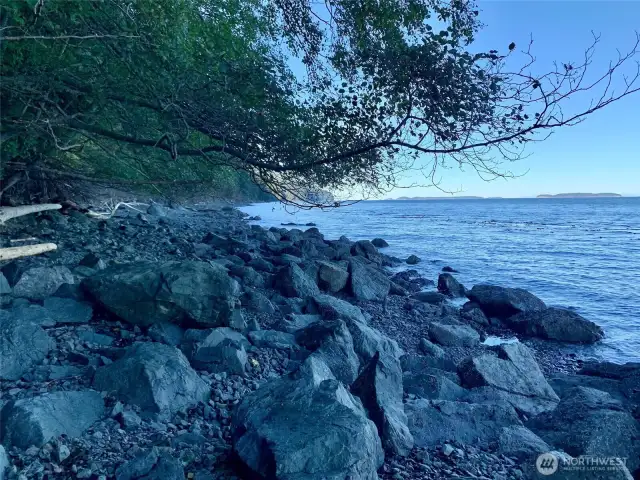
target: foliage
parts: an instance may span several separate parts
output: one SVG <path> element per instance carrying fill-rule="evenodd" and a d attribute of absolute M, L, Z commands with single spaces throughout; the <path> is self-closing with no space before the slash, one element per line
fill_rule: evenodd
<path fill-rule="evenodd" d="M 412 169 L 418 157 L 430 159 L 425 175 L 433 180 L 437 167 L 449 162 L 471 166 L 486 177 L 506 175 L 501 163 L 519 158 L 523 144 L 540 138 L 537 133 L 582 121 L 587 115 L 638 90 L 633 76 L 624 91 L 612 95 L 607 88 L 619 68 L 637 54 L 637 45 L 594 82 L 588 84 L 585 76 L 597 38 L 580 65 L 566 65 L 545 74 L 531 74 L 533 58 L 517 71 L 506 71 L 506 57 L 496 51 L 474 54 L 469 49 L 480 23 L 474 5 L 467 0 L 382 0 L 375 2 L 356 0 L 327 1 L 322 9 L 305 0 L 107 0 L 96 2 L 68 2 L 60 0 L 8 0 L 0 9 L 2 64 L 0 93 L 3 176 L 19 171 L 75 172 L 86 176 L 144 182 L 163 180 L 213 181 L 220 188 L 236 184 L 238 190 L 249 177 L 264 190 L 290 202 L 308 204 L 307 193 L 324 189 L 346 193 L 360 187 L 365 195 L 395 185 L 398 173 Z M 590 107 L 563 114 L 562 107 L 573 94 L 600 87 L 604 89 Z M 296 69 L 294 58 L 300 59 L 304 68 Z"/>

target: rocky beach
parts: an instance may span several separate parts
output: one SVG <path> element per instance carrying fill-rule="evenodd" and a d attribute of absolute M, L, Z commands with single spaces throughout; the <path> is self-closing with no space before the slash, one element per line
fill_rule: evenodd
<path fill-rule="evenodd" d="M 640 363 L 585 362 L 556 348 L 561 343 L 590 344 L 603 339 L 601 327 L 572 311 L 548 306 L 531 292 L 501 284 L 464 286 L 456 280 L 455 264 L 435 278 L 422 278 L 412 267 L 420 258 L 397 259 L 385 254 L 386 239 L 351 241 L 348 234 L 327 240 L 316 226 L 292 225 L 267 228 L 250 224 L 246 214 L 223 204 L 198 204 L 188 207 L 153 204 L 142 211 L 120 207 L 111 218 L 91 218 L 86 209 L 68 203 L 61 209 L 10 219 L 0 230 L 1 246 L 46 242 L 57 244 L 55 252 L 0 263 L 0 382 L 0 479 L 182 480 L 235 479 L 332 480 L 415 479 L 640 478 Z M 557 464 L 550 476 L 538 459 L 550 451 Z M 590 459 L 610 459 L 592 466 Z M 497 340 L 517 336 L 518 342 Z"/>

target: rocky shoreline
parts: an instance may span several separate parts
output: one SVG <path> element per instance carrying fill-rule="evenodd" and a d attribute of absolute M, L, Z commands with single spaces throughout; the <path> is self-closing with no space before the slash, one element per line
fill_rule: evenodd
<path fill-rule="evenodd" d="M 539 454 L 555 451 L 561 467 L 551 478 L 628 478 L 640 468 L 640 364 L 585 363 L 558 350 L 558 342 L 591 343 L 603 338 L 602 329 L 573 312 L 551 308 L 525 290 L 478 285 L 466 290 L 450 268 L 434 282 L 409 269 L 419 258 L 408 258 L 408 269 L 393 274 L 388 268 L 407 263 L 384 254 L 384 239 L 352 242 L 346 237 L 328 241 L 317 228 L 264 228 L 248 223 L 243 213 L 229 207 L 198 205 L 193 208 L 153 206 L 144 214 L 122 208 L 113 218 L 98 220 L 73 207 L 8 221 L 0 235 L 1 242 L 32 237 L 59 245 L 56 252 L 0 264 L 0 335 L 2 396 L 0 402 L 0 479 L 193 479 L 274 478 L 291 480 L 464 478 L 493 479 L 547 478 L 535 467 Z M 624 457 L 626 467 L 603 470 L 571 469 L 571 457 Z M 489 346 L 484 339 L 516 335 L 520 341 Z M 468 298 L 460 309 L 449 300 Z"/>

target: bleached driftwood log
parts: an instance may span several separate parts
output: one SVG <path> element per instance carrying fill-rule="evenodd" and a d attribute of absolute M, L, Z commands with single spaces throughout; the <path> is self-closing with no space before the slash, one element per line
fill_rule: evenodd
<path fill-rule="evenodd" d="M 25 215 L 42 211 L 51 210 L 61 209 L 63 207 L 59 204 L 37 204 L 35 205 L 26 205 L 14 207 L 0 207 L 0 224 L 4 224 L 8 220 Z"/>
<path fill-rule="evenodd" d="M 5 248 L 0 248 L 0 261 L 10 260 L 28 256 L 36 255 L 50 251 L 53 251 L 57 249 L 56 244 L 50 243 L 45 243 L 43 244 L 39 244 Z"/>
<path fill-rule="evenodd" d="M 141 213 L 145 213 L 143 211 L 138 209 L 133 206 L 135 205 L 148 206 L 148 204 L 136 202 L 119 202 L 114 205 L 114 202 L 106 202 L 105 207 L 106 211 L 102 212 L 97 212 L 90 210 L 86 213 L 89 217 L 99 219 L 108 219 L 113 217 L 117 211 L 120 206 L 124 206 Z"/>

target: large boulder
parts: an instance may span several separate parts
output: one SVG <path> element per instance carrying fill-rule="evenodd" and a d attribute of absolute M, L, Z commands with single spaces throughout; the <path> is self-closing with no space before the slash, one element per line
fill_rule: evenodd
<path fill-rule="evenodd" d="M 546 442 L 524 426 L 516 425 L 503 427 L 500 429 L 496 445 L 497 454 L 518 458 L 520 460 L 535 458 L 540 454 L 553 450 Z"/>
<path fill-rule="evenodd" d="M 446 301 L 446 296 L 441 293 L 432 291 L 421 291 L 412 295 L 411 299 L 426 303 L 433 305 L 440 305 Z"/>
<path fill-rule="evenodd" d="M 473 346 L 480 343 L 480 337 L 479 333 L 468 325 L 452 325 L 433 322 L 429 328 L 429 335 L 432 341 L 444 346 L 454 346 L 458 347 L 467 346 Z"/>
<path fill-rule="evenodd" d="M 39 364 L 46 357 L 54 342 L 38 324 L 13 317 L 8 314 L 3 315 L 0 310 L 0 380 L 17 380 L 34 365 Z"/>
<path fill-rule="evenodd" d="M 399 359 L 377 353 L 364 369 L 351 387 L 351 393 L 359 397 L 368 413 L 369 418 L 376 424 L 384 449 L 391 454 L 404 456 L 408 455 L 413 447 L 413 438 L 407 426 L 407 418 L 404 412 L 402 374 Z"/>
<path fill-rule="evenodd" d="M 63 435 L 72 438 L 78 437 L 95 422 L 103 416 L 104 410 L 104 402 L 99 392 L 91 391 L 60 391 L 62 392 L 46 393 L 35 397 L 25 398 L 7 403 L 2 409 L 0 416 L 0 440 L 5 446 L 25 449 L 33 445 L 40 447 L 51 439 Z"/>
<path fill-rule="evenodd" d="M 108 365 L 98 368 L 93 381 L 94 388 L 113 393 L 124 402 L 141 407 L 143 416 L 165 419 L 169 418 L 175 413 L 208 400 L 210 392 L 208 386 L 190 366 L 185 356 L 176 348 L 158 343 L 135 343 L 128 349 L 122 358 Z"/>
<path fill-rule="evenodd" d="M 506 400 L 519 411 L 531 415 L 554 409 L 560 399 L 548 383 L 535 360 L 527 347 L 519 343 L 512 343 L 497 346 L 487 350 L 487 352 L 467 358 L 458 365 L 458 372 L 464 386 L 468 388 L 488 387 L 483 391 L 496 391 L 497 396 Z"/>
<path fill-rule="evenodd" d="M 361 240 L 355 242 L 351 247 L 351 254 L 354 256 L 358 256 L 363 257 L 376 264 L 381 265 L 383 261 L 383 258 L 371 241 L 367 240 Z"/>
<path fill-rule="evenodd" d="M 112 313 L 132 324 L 144 326 L 159 322 L 166 321 L 186 325 L 196 325 L 200 327 L 214 327 L 227 325 L 240 292 L 239 284 L 228 275 L 226 269 L 219 265 L 192 261 L 176 262 L 178 261 L 159 263 L 144 262 L 120 265 L 108 268 L 84 280 L 83 285 L 93 297 Z"/>
<path fill-rule="evenodd" d="M 455 279 L 455 277 L 449 273 L 441 273 L 438 278 L 437 288 L 439 292 L 451 297 L 462 297 L 466 296 L 466 290 L 464 286 Z"/>
<path fill-rule="evenodd" d="M 85 302 L 80 302 L 71 298 L 49 297 L 44 300 L 44 308 L 48 311 L 48 315 L 58 324 L 78 324 L 87 323 L 92 319 L 93 311 L 92 306 Z"/>
<path fill-rule="evenodd" d="M 247 361 L 246 349 L 251 345 L 243 334 L 228 327 L 221 327 L 214 329 L 190 329 L 185 332 L 180 347 L 183 352 L 193 367 L 211 372 L 226 372 L 238 375 L 244 375 Z"/>
<path fill-rule="evenodd" d="M 288 297 L 297 297 L 304 298 L 316 295 L 320 293 L 319 289 L 315 281 L 306 274 L 300 267 L 293 263 L 282 268 L 278 273 L 275 280 L 276 285 L 279 287 L 282 294 Z"/>
<path fill-rule="evenodd" d="M 61 285 L 66 283 L 73 284 L 75 281 L 73 275 L 67 267 L 61 266 L 54 266 L 52 267 L 37 267 L 26 270 L 19 278 L 13 287 L 13 295 L 17 297 L 22 297 L 34 300 L 42 300 L 49 296 L 53 295 Z"/>
<path fill-rule="evenodd" d="M 439 400 L 416 399 L 405 403 L 405 409 L 408 419 L 409 428 L 414 437 L 415 445 L 421 447 L 429 447 L 438 446 L 445 442 L 451 441 L 463 444 L 470 444 L 482 448 L 487 448 L 491 443 L 496 441 L 501 427 L 522 425 L 517 414 L 513 408 L 500 404 L 474 404 L 462 402 Z"/>
<path fill-rule="evenodd" d="M 424 399 L 457 401 L 465 396 L 466 390 L 456 382 L 457 376 L 449 372 L 435 368 L 428 368 L 421 371 L 407 371 L 403 372 L 403 380 L 404 392 Z"/>
<path fill-rule="evenodd" d="M 157 447 L 154 447 L 149 450 L 144 450 L 139 453 L 132 459 L 118 467 L 116 471 L 116 480 L 184 480 L 184 470 L 181 462 L 170 455 L 168 455 Z"/>
<path fill-rule="evenodd" d="M 261 348 L 270 348 L 287 351 L 294 351 L 300 349 L 293 334 L 274 330 L 258 330 L 256 331 L 249 332 L 248 337 L 251 343 L 255 346 Z"/>
<path fill-rule="evenodd" d="M 555 410 L 538 416 L 528 422 L 527 427 L 556 448 L 560 448 L 572 456 L 592 456 L 626 458 L 626 465 L 632 472 L 640 466 L 640 423 L 622 408 L 621 403 L 606 392 L 586 387 L 577 387 L 562 399 Z"/>
<path fill-rule="evenodd" d="M 615 380 L 620 382 L 620 391 L 629 402 L 636 407 L 636 416 L 640 417 L 640 363 L 634 362 L 630 362 L 623 364 L 616 364 L 609 362 L 586 362 L 578 373 L 582 376 L 589 376 L 603 380 L 608 379 Z"/>
<path fill-rule="evenodd" d="M 349 262 L 350 280 L 350 286 L 351 292 L 357 300 L 380 302 L 384 301 L 389 294 L 391 286 L 391 282 L 384 272 L 377 267 L 371 265 L 367 265 L 364 261 L 354 258 Z"/>
<path fill-rule="evenodd" d="M 343 385 L 333 377 L 329 368 L 320 359 L 310 357 L 295 375 L 287 376 L 264 385 L 244 398 L 233 415 L 232 424 L 234 428 L 233 447 L 237 455 L 258 478 L 276 478 L 282 480 L 316 479 L 339 480 L 350 478 L 365 480 L 377 480 L 377 470 L 383 463 L 384 455 L 376 427 L 372 421 L 368 419 L 360 401 L 353 397 Z"/>
<path fill-rule="evenodd" d="M 564 309 L 551 307 L 541 311 L 523 312 L 508 318 L 506 322 L 509 327 L 522 335 L 566 342 L 577 343 L 593 343 L 603 338 L 604 334 L 602 328 L 573 311 Z"/>
<path fill-rule="evenodd" d="M 346 286 L 348 281 L 349 275 L 347 268 L 335 263 L 326 261 L 317 261 L 318 271 L 318 284 L 321 289 L 334 293 L 343 290 Z"/>
<path fill-rule="evenodd" d="M 475 285 L 467 294 L 468 298 L 479 305 L 486 315 L 505 319 L 516 314 L 523 312 L 541 311 L 546 308 L 545 303 L 537 297 L 524 289 L 502 287 L 498 286 L 481 284 L 482 285 Z"/>

